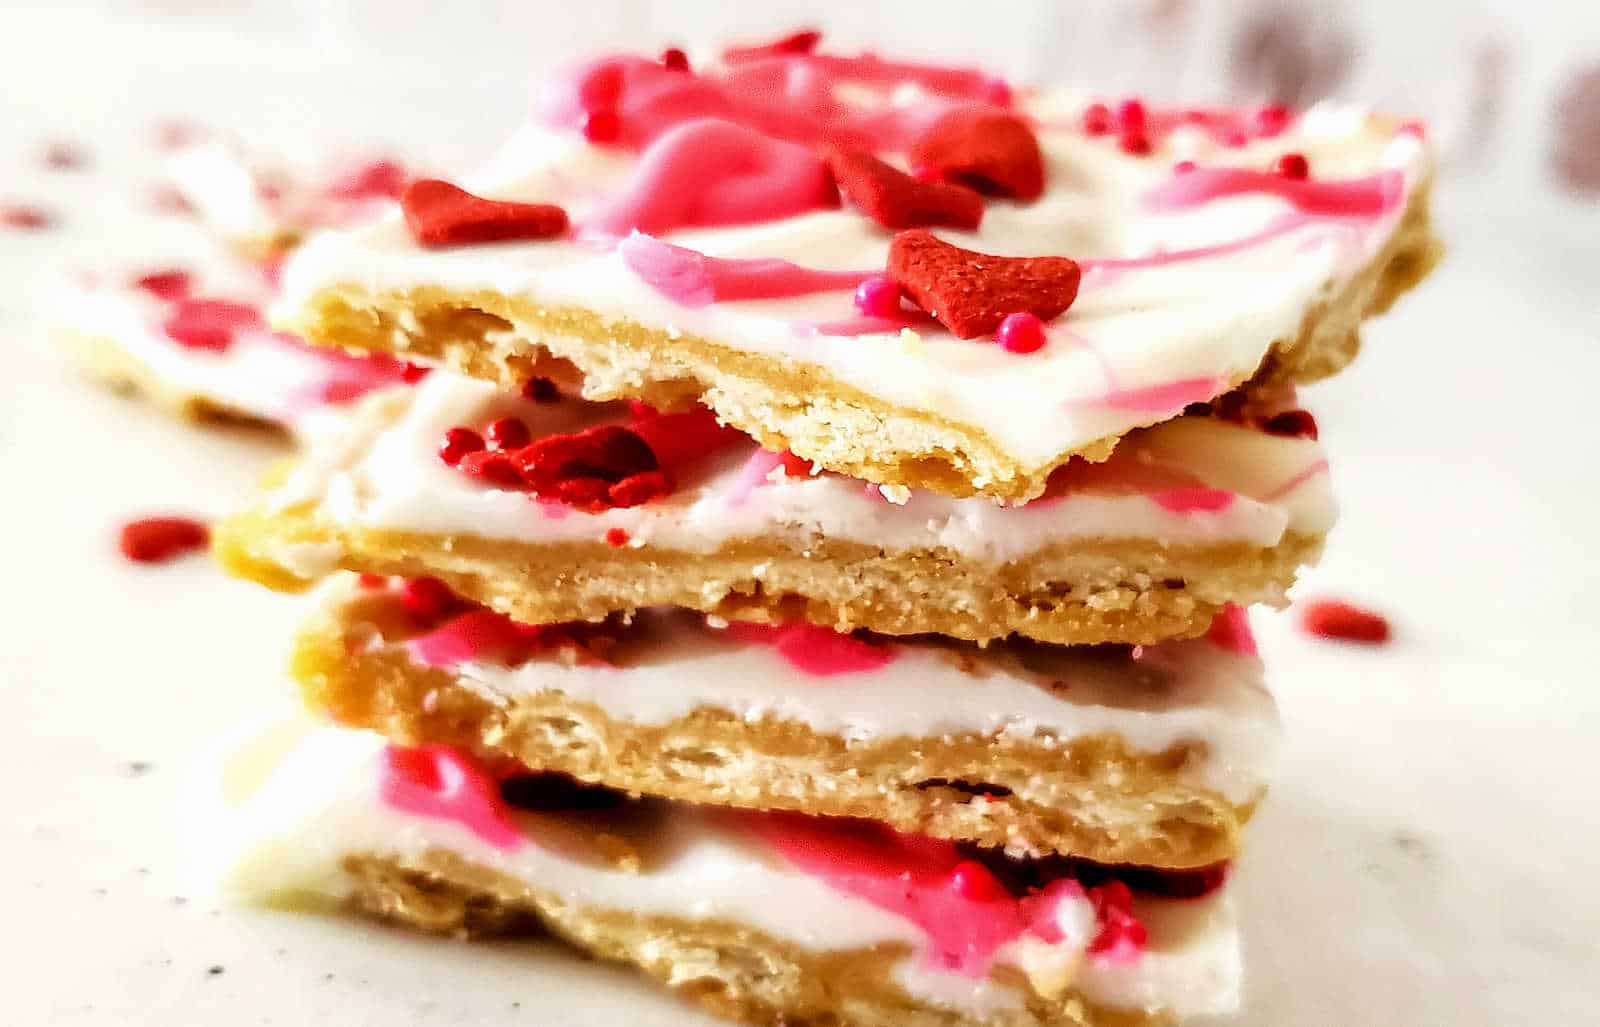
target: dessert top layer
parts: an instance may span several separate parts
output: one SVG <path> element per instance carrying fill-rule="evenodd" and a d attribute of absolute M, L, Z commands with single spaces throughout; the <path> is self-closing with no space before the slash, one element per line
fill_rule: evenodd
<path fill-rule="evenodd" d="M 495 775 L 448 748 L 397 749 L 361 732 L 286 724 L 228 740 L 195 790 L 195 851 L 228 893 L 252 901 L 339 900 L 352 888 L 342 866 L 347 855 L 378 855 L 414 861 L 442 851 L 582 909 L 734 923 L 815 953 L 904 946 L 894 977 L 918 999 L 977 1013 L 1079 995 L 1099 1005 L 1190 1014 L 1226 1012 L 1238 1003 L 1238 954 L 1232 910 L 1215 877 L 1200 884 L 1132 871 L 1119 878 L 1102 868 L 1060 862 L 1015 863 L 932 839 L 899 835 L 872 824 L 719 810 L 674 804 L 609 802 L 589 789 L 575 795 L 555 782 Z"/>
<path fill-rule="evenodd" d="M 1426 150 L 1417 128 L 1357 108 L 1157 109 L 1129 99 L 1114 111 L 1087 94 L 1024 91 L 970 70 L 802 52 L 733 53 L 724 65 L 691 69 L 621 56 L 570 67 L 548 86 L 534 117 L 468 187 L 503 204 L 479 208 L 448 194 L 419 194 L 411 218 L 314 240 L 288 267 L 283 315 L 291 322 L 328 290 L 490 292 L 537 310 L 598 314 L 592 344 L 625 322 L 649 328 L 659 351 L 704 345 L 775 361 L 754 374 L 876 413 L 905 409 L 982 437 L 1029 474 L 1225 391 L 1256 373 L 1274 346 L 1298 340 L 1384 252 L 1429 177 Z"/>

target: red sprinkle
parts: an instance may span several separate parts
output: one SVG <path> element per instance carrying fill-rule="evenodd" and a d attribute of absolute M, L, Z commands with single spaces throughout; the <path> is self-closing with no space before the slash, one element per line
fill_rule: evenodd
<path fill-rule="evenodd" d="M 1113 115 L 1109 108 L 1104 103 L 1092 103 L 1084 110 L 1082 122 L 1085 133 L 1092 136 L 1101 136 L 1109 134 L 1113 131 L 1114 125 Z"/>
<path fill-rule="evenodd" d="M 519 449 L 531 442 L 531 434 L 525 422 L 515 417 L 502 417 L 490 423 L 486 428 L 485 436 L 490 449 L 503 450 Z"/>
<path fill-rule="evenodd" d="M 569 218 L 563 209 L 554 205 L 499 201 L 478 197 L 442 180 L 424 179 L 412 183 L 405 189 L 401 202 L 407 224 L 416 241 L 426 247 L 440 247 L 508 240 L 546 239 L 566 232 Z"/>
<path fill-rule="evenodd" d="M 226 350 L 232 343 L 237 332 L 260 327 L 262 322 L 259 312 L 252 306 L 227 300 L 182 298 L 176 301 L 162 327 L 167 336 L 187 348 L 218 351 Z"/>
<path fill-rule="evenodd" d="M 1152 152 L 1153 147 L 1147 134 L 1142 130 L 1124 130 L 1120 136 L 1118 142 L 1119 148 L 1130 155 L 1139 156 L 1146 156 Z"/>
<path fill-rule="evenodd" d="M 485 450 L 485 441 L 478 433 L 467 428 L 458 426 L 450 429 L 445 433 L 445 438 L 438 451 L 440 457 L 446 465 L 457 466 L 467 454 Z"/>
<path fill-rule="evenodd" d="M 206 524 L 196 519 L 178 516 L 159 516 L 130 521 L 121 528 L 119 546 L 121 553 L 129 560 L 141 563 L 162 563 L 205 548 L 209 542 L 209 530 Z"/>
<path fill-rule="evenodd" d="M 814 465 L 812 461 L 798 456 L 791 451 L 785 450 L 781 455 L 781 464 L 787 477 L 806 478 L 813 475 Z"/>
<path fill-rule="evenodd" d="M 1144 949 L 1148 940 L 1147 930 L 1133 912 L 1131 891 L 1126 884 L 1118 880 L 1111 880 L 1088 890 L 1088 895 L 1095 907 L 1100 930 L 1089 946 L 1089 953 L 1114 958 L 1130 958 Z"/>
<path fill-rule="evenodd" d="M 89 160 L 87 151 L 77 144 L 67 141 L 55 141 L 46 145 L 42 154 L 42 161 L 45 166 L 53 170 L 80 170 L 88 166 Z"/>
<path fill-rule="evenodd" d="M 1310 438 L 1314 440 L 1318 438 L 1318 427 L 1311 412 L 1303 409 L 1294 409 L 1276 414 L 1261 422 L 1261 429 L 1272 435 Z"/>
<path fill-rule="evenodd" d="M 1322 599 L 1312 601 L 1304 605 L 1301 617 L 1302 628 L 1310 634 L 1322 638 L 1376 645 L 1386 643 L 1391 637 L 1390 625 L 1383 616 L 1342 601 Z"/>
<path fill-rule="evenodd" d="M 430 621 L 440 616 L 450 608 L 454 601 L 454 594 L 441 580 L 430 577 L 419 577 L 404 580 L 399 587 L 398 594 L 400 601 L 408 611 L 420 619 Z"/>
<path fill-rule="evenodd" d="M 1271 137 L 1282 133 L 1288 126 L 1292 118 L 1292 112 L 1284 105 L 1270 105 L 1260 108 L 1256 113 L 1255 119 L 1257 132 L 1264 137 Z"/>
<path fill-rule="evenodd" d="M 1305 156 L 1297 152 L 1283 154 L 1275 163 L 1275 172 L 1286 179 L 1300 181 L 1309 178 L 1309 164 Z"/>
<path fill-rule="evenodd" d="M 629 535 L 625 530 L 618 528 L 611 528 L 605 533 L 604 540 L 610 547 L 619 548 L 625 546 L 629 540 Z"/>
<path fill-rule="evenodd" d="M 133 282 L 136 287 L 162 300 L 171 301 L 185 297 L 189 294 L 192 283 L 191 275 L 186 271 L 179 269 L 169 269 L 147 273 L 136 277 Z"/>
<path fill-rule="evenodd" d="M 1135 133 L 1144 134 L 1148 125 L 1148 116 L 1146 108 L 1142 101 L 1136 98 L 1132 98 L 1122 101 L 1119 105 L 1117 111 L 1117 124 L 1123 134 Z"/>
<path fill-rule="evenodd" d="M 1019 354 L 1033 353 L 1045 345 L 1047 336 L 1044 323 L 1034 314 L 1023 311 L 1007 315 L 1001 322 L 996 332 L 996 340 L 1006 351 Z"/>
<path fill-rule="evenodd" d="M 859 285 L 854 294 L 855 305 L 863 314 L 872 317 L 891 318 L 897 316 L 901 310 L 901 288 L 891 279 L 885 275 L 869 277 Z"/>
<path fill-rule="evenodd" d="M 690 63 L 686 51 L 675 47 L 666 49 L 661 55 L 660 60 L 663 66 L 669 70 L 690 71 Z"/>
<path fill-rule="evenodd" d="M 40 207 L 24 204 L 0 204 L 0 227 L 23 231 L 41 231 L 52 227 L 57 223 L 54 215 Z"/>
<path fill-rule="evenodd" d="M 407 384 L 415 384 L 423 380 L 431 371 L 430 367 L 413 363 L 407 361 L 401 371 L 401 380 Z"/>
<path fill-rule="evenodd" d="M 1197 164 L 1191 160 L 1183 160 L 1176 163 L 1173 169 L 1175 174 L 1187 174 L 1196 170 Z"/>

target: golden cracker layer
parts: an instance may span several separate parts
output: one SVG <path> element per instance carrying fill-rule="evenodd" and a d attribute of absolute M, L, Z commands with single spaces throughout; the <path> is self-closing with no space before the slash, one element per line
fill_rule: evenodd
<path fill-rule="evenodd" d="M 523 936 L 548 931 L 595 957 L 633 965 L 676 992 L 729 1019 L 775 1027 L 1160 1027 L 1170 1019 L 1093 1007 L 1072 990 L 1047 1001 L 1024 984 L 1020 990 L 1029 997 L 1024 1008 L 997 1011 L 979 1020 L 950 1009 L 927 1005 L 906 992 L 895 980 L 893 968 L 906 954 L 902 946 L 886 946 L 838 952 L 812 952 L 733 922 L 688 920 L 582 907 L 441 850 L 412 859 L 379 852 L 348 855 L 344 868 L 356 884 L 350 903 L 356 909 L 415 929 L 455 936 Z"/>
<path fill-rule="evenodd" d="M 335 282 L 318 289 L 283 326 L 320 345 L 400 354 L 515 388 L 534 375 L 581 383 L 585 397 L 598 400 L 633 397 L 667 409 L 697 398 L 769 449 L 791 451 L 826 468 L 878 483 L 924 488 L 956 497 L 978 494 L 1019 502 L 1042 494 L 1051 471 L 1075 455 L 1097 460 L 1109 454 L 1116 438 L 1099 439 L 1033 467 L 1018 463 L 982 431 L 929 412 L 890 405 L 817 369 L 735 349 L 693 334 L 673 334 L 575 307 L 558 308 L 487 290 L 451 290 L 436 286 L 375 290 L 363 282 Z M 1417 190 L 1385 248 L 1343 287 L 1307 312 L 1296 335 L 1273 341 L 1259 369 L 1227 384 L 1307 382 L 1331 375 L 1354 359 L 1362 318 L 1382 312 L 1430 271 L 1443 251 L 1430 226 L 1427 183 Z"/>
<path fill-rule="evenodd" d="M 473 752 L 492 764 L 509 759 L 624 791 L 691 802 L 864 818 L 885 822 L 902 831 L 1004 847 L 1014 855 L 1066 854 L 1108 864 L 1123 863 L 1177 869 L 1207 866 L 1233 857 L 1253 806 L 1240 807 L 1184 778 L 1189 764 L 1207 755 L 1198 741 L 1154 753 L 1132 751 L 1114 734 L 1062 740 L 1046 735 L 1025 739 L 997 732 L 855 741 L 772 716 L 753 722 L 724 709 L 704 708 L 662 724 L 641 724 L 612 716 L 599 706 L 552 691 L 491 699 L 447 670 L 416 665 L 394 642 L 415 632 L 397 620 L 392 600 L 349 589 L 334 593 L 297 638 L 292 668 L 308 704 L 350 727 L 374 730 L 403 745 L 442 743 Z"/>
<path fill-rule="evenodd" d="M 892 551 L 850 541 L 823 541 L 800 550 L 780 539 L 734 538 L 707 554 L 652 547 L 612 547 L 600 541 L 532 543 L 454 534 L 427 534 L 365 529 L 342 524 L 313 502 L 276 510 L 270 489 L 263 501 L 223 522 L 214 533 L 215 551 L 230 571 L 272 587 L 296 592 L 335 569 L 411 577 L 437 576 L 459 594 L 530 624 L 590 620 L 652 606 L 679 606 L 736 619 L 776 622 L 801 618 L 840 630 L 866 629 L 886 634 L 941 634 L 976 642 L 1015 635 L 1058 644 L 1147 643 L 1202 634 L 1225 603 L 1282 605 L 1298 569 L 1320 556 L 1322 538 L 1288 534 L 1270 550 L 1243 543 L 1164 546 L 1140 539 L 1061 542 L 1000 566 L 979 562 L 945 547 Z"/>

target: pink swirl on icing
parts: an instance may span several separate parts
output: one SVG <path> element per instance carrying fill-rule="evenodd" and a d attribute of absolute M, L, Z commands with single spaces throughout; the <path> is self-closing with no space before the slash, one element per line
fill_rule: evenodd
<path fill-rule="evenodd" d="M 753 490 L 766 482 L 772 471 L 783 464 L 783 454 L 758 448 L 752 454 L 730 489 L 725 501 L 727 507 L 734 508 L 742 506 L 748 499 Z"/>
<path fill-rule="evenodd" d="M 1232 505 L 1236 497 L 1233 492 L 1209 487 L 1189 487 L 1166 490 L 1152 494 L 1149 498 L 1163 509 L 1179 514 L 1222 512 Z"/>
<path fill-rule="evenodd" d="M 730 259 L 710 256 L 692 249 L 669 244 L 635 230 L 618 247 L 624 264 L 655 291 L 683 307 L 697 308 L 724 301 L 778 299 L 854 288 L 877 271 L 826 271 L 807 268 L 779 258 Z"/>
<path fill-rule="evenodd" d="M 793 322 L 792 329 L 797 335 L 832 337 L 853 337 L 863 335 L 897 333 L 906 328 L 919 329 L 930 329 L 938 323 L 931 316 L 907 309 L 902 315 L 895 317 L 883 317 L 864 315 L 825 322 Z"/>
<path fill-rule="evenodd" d="M 769 625 L 734 621 L 724 630 L 728 636 L 742 642 L 773 645 L 781 657 L 798 670 L 813 676 L 826 677 L 876 671 L 893 661 L 897 654 L 891 645 L 874 643 L 820 626 L 799 622 L 780 625 Z"/>
<path fill-rule="evenodd" d="M 927 959 L 934 965 L 975 977 L 985 976 L 1002 946 L 1026 934 L 1051 944 L 1065 941 L 1058 914 L 1062 903 L 1088 901 L 1084 888 L 1073 878 L 1061 877 L 1032 893 L 1016 896 L 985 866 L 966 857 L 952 841 L 899 833 L 877 822 L 778 813 L 738 814 L 750 829 L 795 868 L 915 924 L 928 938 Z"/>
<path fill-rule="evenodd" d="M 1114 387 L 1098 396 L 1072 402 L 1076 406 L 1098 406 L 1112 409 L 1150 413 L 1177 412 L 1192 403 L 1208 400 L 1214 396 L 1227 384 L 1226 379 L 1210 377 L 1196 377 L 1147 387 L 1127 388 Z"/>
<path fill-rule="evenodd" d="M 1336 181 L 1297 180 L 1275 173 L 1242 168 L 1199 168 L 1173 177 L 1170 181 L 1144 194 L 1143 201 L 1148 208 L 1159 211 L 1172 211 L 1192 208 L 1217 198 L 1253 193 L 1265 193 L 1280 197 L 1305 215 L 1370 218 L 1381 216 L 1395 209 L 1404 199 L 1404 174 L 1397 170 L 1389 170 L 1360 178 Z"/>
<path fill-rule="evenodd" d="M 390 807 L 415 816 L 455 822 L 491 846 L 509 852 L 525 844 L 526 839 L 511 817 L 510 807 L 503 801 L 496 782 L 452 747 L 434 744 L 410 749 L 389 744 L 383 752 L 379 786 L 381 800 Z"/>
<path fill-rule="evenodd" d="M 511 662 L 526 655 L 539 642 L 540 627 L 521 624 L 498 612 L 484 608 L 478 608 L 454 617 L 431 631 L 405 642 L 406 649 L 413 660 L 429 667 L 455 667 L 468 662 L 484 660 Z"/>
<path fill-rule="evenodd" d="M 1325 459 L 1320 459 L 1305 468 L 1280 485 L 1270 490 L 1260 497 L 1260 501 L 1267 503 L 1278 501 L 1289 495 L 1308 481 L 1329 470 L 1329 462 Z"/>
<path fill-rule="evenodd" d="M 801 73 L 812 76 L 812 89 L 830 97 L 833 87 L 841 83 L 856 83 L 890 89 L 909 83 L 931 93 L 997 106 L 1007 106 L 1011 101 L 1011 89 L 1004 80 L 978 69 L 924 62 L 887 60 L 869 52 L 850 57 L 812 53 L 798 54 L 763 54 L 752 57 L 738 57 L 738 51 L 729 51 L 729 63 L 734 66 L 729 75 L 729 82 L 750 89 L 755 82 L 768 83 Z"/>
<path fill-rule="evenodd" d="M 645 150 L 625 190 L 584 222 L 583 231 L 591 236 L 624 236 L 634 231 L 661 235 L 680 228 L 768 222 L 838 205 L 837 191 L 823 162 L 812 151 L 727 121 L 708 118 L 690 121 L 668 130 Z"/>
<path fill-rule="evenodd" d="M 1249 621 L 1247 612 L 1237 604 L 1227 603 L 1215 617 L 1207 632 L 1208 641 L 1226 650 L 1242 655 L 1258 656 L 1258 648 Z"/>

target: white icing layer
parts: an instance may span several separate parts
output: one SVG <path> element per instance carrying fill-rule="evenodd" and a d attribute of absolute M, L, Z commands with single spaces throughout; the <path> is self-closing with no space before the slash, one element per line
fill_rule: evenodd
<path fill-rule="evenodd" d="M 858 743 L 967 734 L 1032 742 L 1050 748 L 1094 735 L 1113 734 L 1135 753 L 1160 753 L 1187 742 L 1196 748 L 1174 776 L 1240 805 L 1260 799 L 1275 763 L 1280 728 L 1274 702 L 1263 684 L 1261 660 L 1202 638 L 1128 650 L 1111 647 L 1061 647 L 1000 642 L 984 648 L 914 639 L 880 639 L 886 663 L 824 676 L 789 660 L 772 641 L 738 639 L 690 612 L 647 611 L 620 633 L 620 644 L 606 655 L 617 664 L 563 661 L 550 656 L 508 662 L 502 655 L 478 656 L 452 667 L 461 684 L 497 704 L 545 692 L 596 705 L 615 720 L 658 726 L 701 709 L 725 711 L 749 723 L 764 720 L 796 723 Z M 395 641 L 378 643 L 426 664 L 429 649 Z"/>
<path fill-rule="evenodd" d="M 341 900 L 353 886 L 341 863 L 347 854 L 376 853 L 408 858 L 439 849 L 554 894 L 574 907 L 737 922 L 814 952 L 836 951 L 899 942 L 913 950 L 897 973 L 902 984 L 923 1000 L 976 1012 L 1020 1003 L 1020 986 L 946 971 L 917 956 L 928 942 L 916 924 L 764 853 L 749 835 L 729 830 L 715 812 L 676 805 L 662 823 L 659 849 L 666 855 L 633 873 L 541 843 L 542 838 L 573 835 L 572 818 L 548 814 L 513 814 L 525 842 L 510 848 L 491 845 L 455 821 L 406 813 L 383 801 L 379 791 L 382 740 L 372 734 L 287 723 L 227 740 L 197 781 L 190 810 L 199 869 L 229 897 L 251 902 Z M 1006 944 L 996 959 L 1037 975 L 1065 976 L 1096 1004 L 1198 1015 L 1229 1012 L 1237 1007 L 1240 964 L 1233 909 L 1226 894 L 1188 902 L 1142 899 L 1135 910 L 1151 930 L 1144 956 L 1125 963 L 1084 956 L 1088 925 L 1081 898 L 1064 900 L 1056 913 L 1064 938 L 1049 946 L 1031 936 Z"/>
<path fill-rule="evenodd" d="M 1210 419 L 1184 418 L 1146 430 L 1129 439 L 1110 467 L 1094 469 L 1096 483 L 1018 508 L 981 498 L 955 499 L 917 490 L 904 504 L 893 504 L 858 480 L 835 475 L 792 476 L 759 460 L 754 443 L 737 444 L 684 477 L 675 493 L 640 506 L 587 513 L 567 506 L 534 502 L 525 493 L 495 489 L 445 464 L 436 453 L 449 427 L 483 428 L 497 416 L 518 415 L 537 437 L 623 419 L 616 408 L 573 401 L 541 405 L 496 392 L 491 386 L 436 371 L 425 380 L 393 425 L 371 439 L 358 433 L 314 451 L 276 497 L 280 506 L 325 495 L 323 512 L 348 526 L 434 534 L 461 534 L 534 543 L 601 540 L 614 528 L 626 532 L 630 544 L 709 553 L 737 539 L 780 540 L 801 552 L 826 539 L 856 542 L 892 551 L 949 548 L 972 560 L 1001 566 L 1049 545 L 1087 539 L 1142 540 L 1164 545 L 1237 543 L 1270 548 L 1288 533 L 1317 538 L 1329 528 L 1336 514 L 1321 447 L 1314 440 L 1278 437 Z M 1221 510 L 1169 510 L 1157 498 L 1176 483 L 1190 482 L 1235 494 Z"/>
<path fill-rule="evenodd" d="M 1428 169 L 1426 149 L 1415 135 L 1395 131 L 1394 120 L 1343 108 L 1313 109 L 1276 136 L 1229 148 L 1196 128 L 1180 128 L 1157 141 L 1154 156 L 1138 159 L 1120 151 L 1113 137 L 1089 137 L 1078 128 L 1086 98 L 1068 93 L 1028 99 L 1047 166 L 1047 190 L 1034 204 L 989 200 L 980 230 L 937 232 L 956 245 L 1000 255 L 1060 254 L 1083 260 L 1115 260 L 1232 244 L 1264 233 L 1256 243 L 1162 266 L 1090 270 L 1072 310 L 1051 325 L 1047 345 L 1035 354 L 1013 355 L 986 340 L 961 341 L 937 326 L 909 347 L 898 333 L 844 337 L 808 333 L 803 327 L 854 317 L 849 290 L 786 299 L 719 302 L 691 310 L 664 297 L 630 270 L 616 251 L 585 241 L 544 241 L 431 250 L 418 247 L 400 220 L 313 240 L 290 262 L 281 312 L 290 319 L 322 289 L 349 284 L 377 292 L 425 286 L 492 291 L 548 307 L 577 307 L 667 332 L 700 336 L 725 347 L 779 358 L 791 372 L 814 368 L 883 402 L 934 414 L 980 431 L 1026 468 L 1048 468 L 1060 454 L 1171 416 L 1188 400 L 1129 402 L 1129 395 L 1188 381 L 1189 399 L 1203 399 L 1254 373 L 1274 341 L 1297 338 L 1309 312 L 1356 276 L 1383 248 Z M 559 203 L 578 225 L 623 189 L 640 163 L 636 154 L 537 124 L 525 127 L 468 187 L 494 198 Z M 1295 227 L 1269 233 L 1295 211 L 1285 199 L 1257 191 L 1178 209 L 1156 209 L 1151 192 L 1175 180 L 1174 161 L 1265 170 L 1289 151 L 1306 155 L 1318 180 L 1358 179 L 1392 171 L 1400 186 L 1396 204 L 1380 215 L 1303 217 Z M 781 258 L 811 268 L 867 271 L 884 268 L 891 234 L 848 206 L 768 223 L 667 232 L 671 243 L 724 258 Z M 929 98 L 908 84 L 870 101 L 909 108 Z"/>

